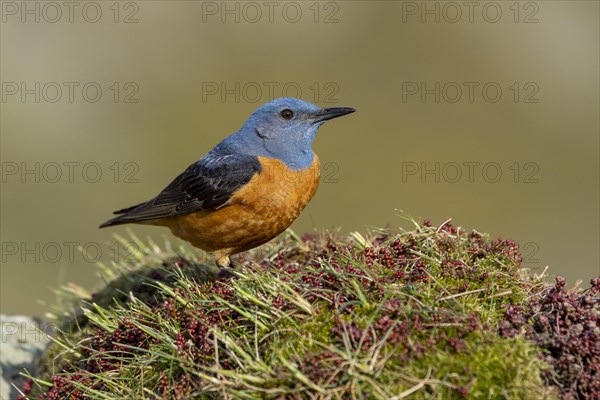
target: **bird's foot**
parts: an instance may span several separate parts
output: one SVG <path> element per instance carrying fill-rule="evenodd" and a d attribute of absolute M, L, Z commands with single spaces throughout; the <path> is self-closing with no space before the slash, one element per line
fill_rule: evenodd
<path fill-rule="evenodd" d="M 215 276 L 216 279 L 230 279 L 234 277 L 235 277 L 235 275 L 230 268 L 220 268 L 218 272 Z"/>
<path fill-rule="evenodd" d="M 216 275 L 216 278 L 230 278 L 236 275 L 232 272 L 232 269 L 236 267 L 235 266 L 228 256 L 227 256 L 216 259 L 216 264 L 218 268 L 219 266 L 219 271 Z"/>

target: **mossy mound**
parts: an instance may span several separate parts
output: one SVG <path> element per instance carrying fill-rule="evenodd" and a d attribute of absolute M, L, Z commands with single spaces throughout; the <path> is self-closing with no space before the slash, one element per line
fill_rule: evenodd
<path fill-rule="evenodd" d="M 65 319 L 63 330 L 42 361 L 42 373 L 28 384 L 29 398 L 58 399 L 209 399 L 318 399 L 447 399 L 451 398 L 530 399 L 555 398 L 566 393 L 555 386 L 557 372 L 544 344 L 536 341 L 528 323 L 539 316 L 526 314 L 550 288 L 540 277 L 532 277 L 519 267 L 521 259 L 517 244 L 510 240 L 489 240 L 486 235 L 462 230 L 448 223 L 433 228 L 427 221 L 410 231 L 380 230 L 365 237 L 357 233 L 344 240 L 325 234 L 306 235 L 301 239 L 291 234 L 281 240 L 267 257 L 255 259 L 257 252 L 247 253 L 231 277 L 217 277 L 215 268 L 198 262 L 198 253 L 190 249 L 163 254 L 155 245 L 141 246 L 136 263 L 102 267 L 110 282 L 105 289 L 83 303 L 83 314 Z M 588 301 L 581 310 L 588 319 L 599 313 L 598 287 L 581 295 Z M 566 378 L 579 390 L 593 390 L 572 376 Z M 593 339 L 593 321 L 587 321 L 583 329 L 589 341 Z M 516 318 L 517 309 L 524 318 Z"/>

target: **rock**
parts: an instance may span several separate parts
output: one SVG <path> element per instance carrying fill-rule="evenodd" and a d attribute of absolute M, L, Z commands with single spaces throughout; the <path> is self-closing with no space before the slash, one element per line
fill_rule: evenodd
<path fill-rule="evenodd" d="M 48 335 L 52 335 L 54 330 L 51 325 L 43 321 L 23 316 L 12 316 L 0 315 L 0 331 L 1 335 L 0 350 L 0 399 L 5 400 L 11 400 L 16 399 L 19 393 L 13 386 L 21 387 L 25 379 L 19 374 L 25 368 L 34 375 L 35 362 L 42 352 L 50 340 Z"/>

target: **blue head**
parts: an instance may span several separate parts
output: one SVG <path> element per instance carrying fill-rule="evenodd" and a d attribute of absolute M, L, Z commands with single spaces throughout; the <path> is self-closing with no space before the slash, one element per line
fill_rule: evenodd
<path fill-rule="evenodd" d="M 234 151 L 256 156 L 260 156 L 278 159 L 282 161 L 290 168 L 295 170 L 307 168 L 312 164 L 314 155 L 311 146 L 319 127 L 327 120 L 354 112 L 353 108 L 321 108 L 305 101 L 293 98 L 279 98 L 262 105 L 249 117 L 240 130 L 223 141 L 216 147 L 214 151 L 223 152 Z"/>

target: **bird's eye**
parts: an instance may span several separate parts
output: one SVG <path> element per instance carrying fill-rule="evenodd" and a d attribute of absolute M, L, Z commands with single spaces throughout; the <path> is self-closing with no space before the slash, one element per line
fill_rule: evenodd
<path fill-rule="evenodd" d="M 291 120 L 294 116 L 294 112 L 289 109 L 285 109 L 280 112 L 280 115 L 283 119 L 287 120 Z"/>

